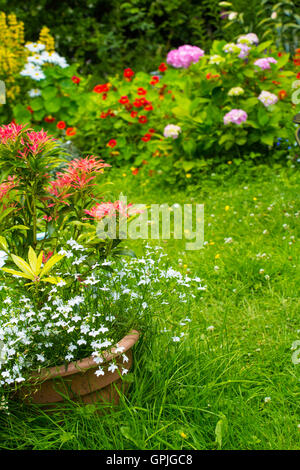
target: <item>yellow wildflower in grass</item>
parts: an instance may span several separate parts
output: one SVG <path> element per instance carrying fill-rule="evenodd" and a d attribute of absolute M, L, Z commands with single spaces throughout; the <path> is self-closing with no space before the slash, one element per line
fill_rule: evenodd
<path fill-rule="evenodd" d="M 191 176 L 191 173 L 187 173 L 185 176 L 187 177 L 185 178 L 191 178 L 192 174 Z"/>
<path fill-rule="evenodd" d="M 220 254 L 216 254 L 215 257 L 215 259 L 219 259 L 220 258 Z"/>
<path fill-rule="evenodd" d="M 184 439 L 188 438 L 187 437 L 187 436 L 184 432 L 180 432 L 180 436 Z"/>
<path fill-rule="evenodd" d="M 230 208 L 230 206 L 228 205 L 225 206 L 225 211 L 228 211 Z"/>

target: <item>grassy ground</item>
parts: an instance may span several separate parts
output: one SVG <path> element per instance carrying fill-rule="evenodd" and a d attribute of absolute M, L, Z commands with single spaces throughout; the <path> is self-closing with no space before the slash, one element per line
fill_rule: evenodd
<path fill-rule="evenodd" d="M 300 197 L 297 170 L 260 169 L 246 175 L 241 172 L 221 177 L 217 175 L 199 182 L 199 189 L 187 193 L 173 188 L 161 188 L 151 179 L 145 180 L 124 171 L 114 172 L 115 196 L 120 189 L 133 202 L 153 203 L 198 202 L 205 205 L 205 248 L 196 252 L 184 252 L 184 241 L 161 242 L 176 268 L 199 276 L 207 286 L 207 291 L 185 311 L 184 304 L 170 306 L 170 312 L 180 310 L 192 318 L 189 335 L 182 342 L 169 345 L 161 338 L 157 340 L 145 336 L 135 349 L 135 365 L 130 377 L 132 382 L 128 395 L 122 396 L 119 408 L 99 417 L 92 406 L 85 407 L 66 405 L 72 412 L 48 416 L 37 408 L 12 404 L 10 416 L 0 415 L 0 447 L 7 449 L 117 449 L 300 449 L 299 367 L 291 362 L 291 344 L 300 337 L 299 323 L 300 251 Z M 224 238 L 232 238 L 232 242 L 226 244 Z"/>

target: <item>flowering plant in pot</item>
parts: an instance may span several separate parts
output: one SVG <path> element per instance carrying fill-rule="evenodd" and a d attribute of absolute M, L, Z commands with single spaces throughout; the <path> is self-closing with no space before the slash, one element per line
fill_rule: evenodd
<path fill-rule="evenodd" d="M 96 232 L 97 222 L 107 215 L 118 220 L 120 215 L 127 217 L 134 215 L 134 208 L 119 202 L 104 202 L 98 181 L 107 165 L 98 157 L 92 156 L 68 161 L 59 143 L 42 130 L 38 132 L 12 123 L 0 128 L 0 162 L 3 178 L 0 188 L 0 199 L 1 247 L 7 256 L 2 269 L 0 338 L 1 344 L 0 385 L 2 393 L 7 393 L 18 384 L 22 386 L 20 394 L 24 397 L 24 383 L 29 386 L 29 394 L 33 400 L 41 402 L 59 401 L 62 397 L 55 389 L 55 379 L 63 377 L 63 388 L 67 388 L 70 396 L 84 395 L 87 401 L 93 399 L 98 389 L 111 383 L 127 371 L 131 362 L 130 354 L 122 357 L 122 366 L 118 357 L 132 346 L 139 337 L 136 331 L 119 342 L 122 336 L 132 330 L 132 321 L 124 322 L 119 315 L 112 329 L 111 324 L 116 318 L 112 313 L 113 307 L 103 304 L 103 299 L 96 288 L 110 264 L 105 258 L 127 253 L 117 247 L 121 240 L 99 239 Z M 110 376 L 105 378 L 104 385 L 95 379 L 105 375 L 106 371 Z M 40 386 L 32 387 L 33 383 Z M 93 220 L 86 220 L 90 216 Z"/>

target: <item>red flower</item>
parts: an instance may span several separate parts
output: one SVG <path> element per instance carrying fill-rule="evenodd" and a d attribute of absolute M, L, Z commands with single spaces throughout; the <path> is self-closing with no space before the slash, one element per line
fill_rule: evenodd
<path fill-rule="evenodd" d="M 102 112 L 100 116 L 101 119 L 104 119 L 108 117 L 108 113 Z"/>
<path fill-rule="evenodd" d="M 93 90 L 96 93 L 101 93 L 108 92 L 109 90 L 109 85 L 107 84 L 103 84 L 101 85 L 96 85 Z"/>
<path fill-rule="evenodd" d="M 287 96 L 287 92 L 284 90 L 280 90 L 278 93 L 279 99 L 282 100 Z"/>
<path fill-rule="evenodd" d="M 153 85 L 157 84 L 159 82 L 160 78 L 157 76 L 153 76 L 151 79 L 150 84 Z"/>
<path fill-rule="evenodd" d="M 153 109 L 153 107 L 151 103 L 147 104 L 145 107 L 144 105 L 144 110 L 148 111 L 152 111 Z"/>
<path fill-rule="evenodd" d="M 27 106 L 27 110 L 32 114 L 34 112 L 32 108 L 30 107 L 32 106 Z"/>
<path fill-rule="evenodd" d="M 60 121 L 58 122 L 56 127 L 59 129 L 64 129 L 66 127 L 66 123 L 64 121 Z"/>
<path fill-rule="evenodd" d="M 136 167 L 133 171 L 132 169 L 132 174 L 135 175 L 137 175 L 139 171 L 138 167 L 137 169 Z"/>
<path fill-rule="evenodd" d="M 50 115 L 51 116 L 46 116 L 44 119 L 45 122 L 50 123 L 51 123 L 55 121 L 55 118 Z"/>
<path fill-rule="evenodd" d="M 119 103 L 124 104 L 129 103 L 129 100 L 127 96 L 123 96 L 119 99 Z"/>
<path fill-rule="evenodd" d="M 165 72 L 167 69 L 167 67 L 165 63 L 161 63 L 158 68 L 160 72 Z"/>
<path fill-rule="evenodd" d="M 117 145 L 117 141 L 115 139 L 111 139 L 107 144 L 108 147 L 113 148 Z"/>
<path fill-rule="evenodd" d="M 296 58 L 298 59 L 294 59 L 293 61 L 295 66 L 300 66 L 300 59 Z"/>
<path fill-rule="evenodd" d="M 284 54 L 282 52 L 278 52 L 278 57 L 280 57 Z"/>
<path fill-rule="evenodd" d="M 151 135 L 150 133 L 146 133 L 141 139 L 142 141 L 147 142 L 151 139 Z"/>
<path fill-rule="evenodd" d="M 139 96 L 142 96 L 147 94 L 147 92 L 143 87 L 139 87 L 137 93 Z"/>
<path fill-rule="evenodd" d="M 134 107 L 138 108 L 142 106 L 143 104 L 142 99 L 135 99 L 134 103 L 133 104 Z"/>
<path fill-rule="evenodd" d="M 79 84 L 80 82 L 80 78 L 76 76 L 74 76 L 70 79 L 74 82 L 72 83 Z"/>
<path fill-rule="evenodd" d="M 139 123 L 143 124 L 147 123 L 148 120 L 146 116 L 142 115 L 141 117 L 140 115 L 138 119 Z"/>
<path fill-rule="evenodd" d="M 132 118 L 133 118 L 137 117 L 138 113 L 137 111 L 132 111 L 130 114 Z"/>
<path fill-rule="evenodd" d="M 272 83 L 275 85 L 280 85 L 281 83 L 281 82 L 273 80 Z"/>
<path fill-rule="evenodd" d="M 66 129 L 66 135 L 68 136 L 72 136 L 76 134 L 76 131 L 74 127 L 70 127 Z"/>
<path fill-rule="evenodd" d="M 126 78 L 130 80 L 134 75 L 134 73 L 132 69 L 130 68 L 126 68 L 123 73 L 124 78 Z"/>
<path fill-rule="evenodd" d="M 44 264 L 46 263 L 53 254 L 55 252 L 51 251 L 47 253 L 49 254 L 45 255 L 43 252 L 43 260 L 42 260 Z M 47 216 L 44 216 L 44 220 L 45 218 L 48 222 L 49 221 L 53 218 L 50 216 L 47 218 Z"/>
<path fill-rule="evenodd" d="M 107 93 L 103 93 L 102 98 L 102 100 L 106 100 L 107 96 Z"/>
<path fill-rule="evenodd" d="M 298 79 L 300 79 L 300 72 L 299 72 L 296 77 Z"/>
<path fill-rule="evenodd" d="M 155 133 L 155 129 L 151 128 L 149 130 L 150 135 L 151 134 Z"/>

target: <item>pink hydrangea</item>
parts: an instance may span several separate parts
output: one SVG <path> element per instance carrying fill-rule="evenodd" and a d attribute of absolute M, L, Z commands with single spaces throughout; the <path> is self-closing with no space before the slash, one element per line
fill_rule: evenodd
<path fill-rule="evenodd" d="M 274 104 L 278 101 L 278 97 L 274 94 L 271 93 L 267 91 L 262 91 L 258 97 L 259 100 L 267 107 Z"/>
<path fill-rule="evenodd" d="M 193 63 L 197 63 L 204 54 L 203 50 L 196 46 L 187 45 L 183 45 L 176 49 L 170 51 L 167 56 L 167 63 L 171 65 L 176 68 L 187 68 Z"/>
<path fill-rule="evenodd" d="M 263 70 L 270 69 L 270 64 L 272 63 L 276 64 L 277 62 L 277 60 L 272 57 L 268 57 L 266 58 L 262 58 L 255 61 L 254 64 Z"/>
<path fill-rule="evenodd" d="M 237 46 L 240 50 L 240 54 L 238 56 L 239 58 L 243 58 L 242 59 L 247 57 L 251 49 L 252 48 L 247 45 L 242 43 L 241 44 L 237 44 Z"/>
<path fill-rule="evenodd" d="M 227 125 L 230 123 L 233 123 L 239 125 L 243 122 L 247 120 L 248 115 L 247 114 L 244 110 L 238 109 L 233 109 L 225 115 L 223 119 L 224 120 L 224 124 Z"/>

